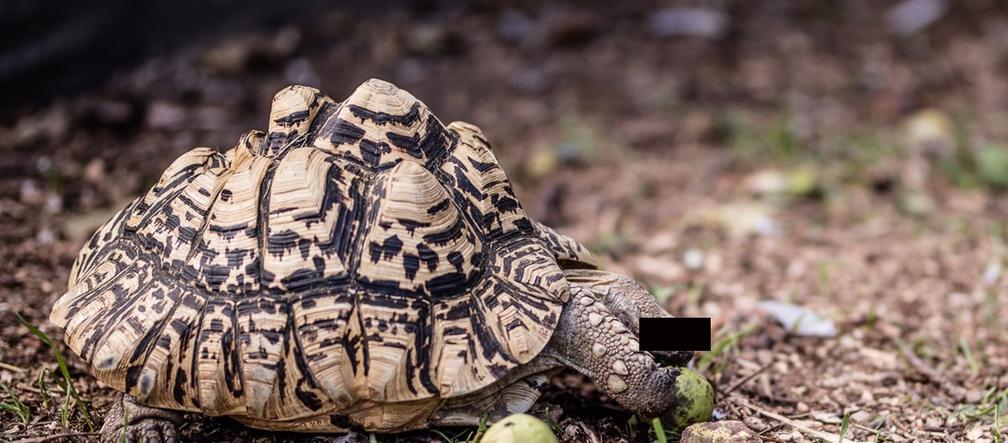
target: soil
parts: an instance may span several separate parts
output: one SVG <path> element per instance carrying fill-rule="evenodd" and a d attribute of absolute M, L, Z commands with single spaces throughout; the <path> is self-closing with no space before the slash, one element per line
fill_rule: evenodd
<path fill-rule="evenodd" d="M 310 84 L 339 99 L 370 76 L 390 80 L 426 102 L 444 121 L 465 120 L 483 127 L 531 215 L 588 245 L 607 268 L 639 278 L 675 315 L 712 317 L 715 351 L 698 355 L 693 364 L 718 387 L 716 418 L 740 420 L 768 441 L 815 441 L 843 433 L 845 441 L 1001 441 L 1008 426 L 1008 344 L 1005 216 L 1008 131 L 1008 8 L 995 1 L 944 2 L 936 21 L 917 31 L 898 33 L 886 17 L 899 2 L 715 2 L 702 8 L 722 20 L 711 34 L 670 34 L 657 17 L 682 3 L 613 2 L 453 7 L 376 7 L 314 14 L 312 18 L 189 44 L 116 71 L 104 83 L 11 110 L 0 130 L 0 383 L 32 412 L 26 424 L 13 412 L 0 412 L 0 441 L 68 433 L 67 440 L 95 439 L 82 414 L 71 409 L 66 428 L 61 422 L 62 395 L 54 352 L 19 322 L 15 312 L 53 338 L 68 360 L 69 373 L 97 429 L 115 393 L 89 376 L 83 363 L 61 344 L 62 332 L 46 320 L 53 301 L 64 291 L 70 266 L 87 236 L 131 198 L 149 187 L 173 158 L 194 146 L 231 147 L 245 129 L 263 128 L 272 94 L 288 83 Z M 549 420 L 561 441 L 648 442 L 656 439 L 653 428 L 622 411 L 577 373 L 558 375 L 532 413 Z M 182 433 L 194 441 L 335 441 L 336 437 L 277 434 L 246 429 L 227 419 L 190 418 Z M 786 302 L 833 323 L 837 332 L 820 338 L 803 333 L 802 324 L 784 326 L 758 304 L 766 299 Z M 377 441 L 465 441 L 472 428 L 374 436 Z"/>

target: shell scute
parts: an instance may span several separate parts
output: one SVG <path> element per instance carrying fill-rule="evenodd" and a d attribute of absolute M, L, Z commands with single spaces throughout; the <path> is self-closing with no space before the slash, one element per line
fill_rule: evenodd
<path fill-rule="evenodd" d="M 96 377 L 152 406 L 232 416 L 257 426 L 279 429 L 336 430 L 353 423 L 381 431 L 421 424 L 442 399 L 467 394 L 488 385 L 536 356 L 548 342 L 567 296 L 567 283 L 556 259 L 588 256 L 575 242 L 539 227 L 527 217 L 482 133 L 473 125 L 456 122 L 445 128 L 418 99 L 388 83 L 372 79 L 339 104 L 312 88 L 293 86 L 275 95 L 267 132 L 251 131 L 223 155 L 205 147 L 191 150 L 170 165 L 156 185 L 101 227 L 84 247 L 73 267 L 68 290 L 54 305 L 51 320 L 66 329 L 66 342 L 91 366 Z"/>

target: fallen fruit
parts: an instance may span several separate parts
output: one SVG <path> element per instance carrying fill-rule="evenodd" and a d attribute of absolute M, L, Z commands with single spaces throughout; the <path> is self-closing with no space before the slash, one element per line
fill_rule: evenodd
<path fill-rule="evenodd" d="M 667 428 L 680 431 L 691 424 L 709 420 L 714 409 L 715 395 L 712 386 L 703 376 L 696 372 L 687 368 L 680 368 L 680 373 L 676 380 L 676 386 L 677 406 L 666 412 L 662 419 Z"/>
<path fill-rule="evenodd" d="M 525 414 L 513 414 L 495 423 L 489 428 L 480 441 L 482 443 L 557 443 L 557 440 L 547 424 L 538 418 Z"/>

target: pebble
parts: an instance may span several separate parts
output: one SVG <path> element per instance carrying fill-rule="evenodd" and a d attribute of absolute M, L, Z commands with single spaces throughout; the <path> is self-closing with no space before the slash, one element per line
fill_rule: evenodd
<path fill-rule="evenodd" d="M 905 0 L 890 9 L 886 14 L 886 20 L 891 30 L 899 34 L 906 35 L 910 35 L 922 30 L 938 20 L 944 15 L 947 8 L 945 0 Z"/>
<path fill-rule="evenodd" d="M 517 44 L 527 40 L 537 32 L 537 25 L 533 20 L 523 13 L 515 10 L 509 10 L 501 14 L 497 23 L 497 33 L 501 39 L 508 43 Z"/>
<path fill-rule="evenodd" d="M 727 29 L 729 21 L 727 16 L 723 12 L 705 8 L 667 8 L 654 12 L 649 21 L 649 26 L 652 34 L 661 37 L 686 36 L 704 38 L 717 38 L 723 35 Z"/>
<path fill-rule="evenodd" d="M 740 421 L 728 420 L 723 421 L 696 423 L 686 428 L 681 435 L 680 443 L 741 443 L 758 442 L 763 441 L 746 424 Z"/>
<path fill-rule="evenodd" d="M 697 270 L 703 267 L 704 263 L 704 253 L 697 249 L 688 249 L 683 255 L 682 260 L 685 267 L 690 270 Z"/>

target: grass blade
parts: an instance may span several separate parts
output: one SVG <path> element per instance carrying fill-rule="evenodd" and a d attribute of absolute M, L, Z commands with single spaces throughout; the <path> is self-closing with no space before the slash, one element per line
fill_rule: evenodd
<path fill-rule="evenodd" d="M 472 438 L 466 441 L 475 443 L 480 441 L 488 428 L 488 414 L 484 413 L 481 417 L 476 431 Z"/>
<path fill-rule="evenodd" d="M 658 443 L 667 443 L 667 438 L 665 432 L 661 423 L 660 419 L 656 417 L 652 421 L 652 426 L 655 432 Z"/>
<path fill-rule="evenodd" d="M 19 313 L 15 313 L 20 322 L 34 335 L 51 349 L 58 365 L 60 373 L 66 382 L 65 389 L 67 398 L 61 411 L 61 421 L 66 429 L 69 422 L 69 397 L 73 398 L 90 431 L 95 431 L 91 417 L 79 396 L 73 384 L 66 361 L 60 350 L 48 336 L 38 328 L 27 321 Z"/>
<path fill-rule="evenodd" d="M 37 384 L 42 400 L 43 408 L 48 410 L 49 406 L 50 396 L 48 389 L 48 386 L 45 380 L 47 375 L 49 375 L 48 368 L 42 368 L 40 372 L 37 380 Z"/>
<path fill-rule="evenodd" d="M 439 436 L 443 439 L 445 443 L 454 443 L 454 439 L 448 436 L 443 432 L 439 430 L 435 429 L 431 429 L 430 432 L 431 432 L 438 435 Z"/>
<path fill-rule="evenodd" d="M 5 383 L 0 383 L 0 387 L 12 401 L 12 403 L 5 403 L 7 402 L 0 403 L 0 410 L 12 412 L 18 416 L 24 424 L 28 424 L 30 419 L 30 409 L 14 394 L 10 390 Z"/>
<path fill-rule="evenodd" d="M 841 426 L 839 434 L 838 443 L 843 443 L 845 436 L 848 431 L 850 422 L 850 413 L 845 413 L 842 419 Z"/>

